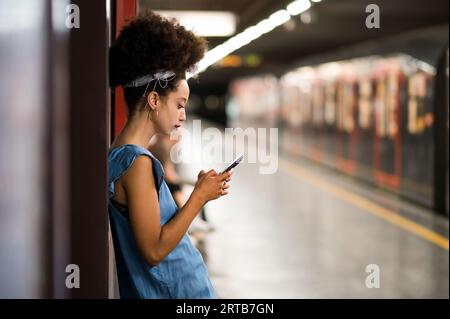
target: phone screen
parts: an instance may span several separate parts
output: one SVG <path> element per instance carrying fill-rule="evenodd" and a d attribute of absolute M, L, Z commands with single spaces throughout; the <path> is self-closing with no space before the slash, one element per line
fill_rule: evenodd
<path fill-rule="evenodd" d="M 242 161 L 243 157 L 243 155 L 241 155 L 237 157 L 226 169 L 221 172 L 221 174 L 222 174 L 229 171 L 230 170 L 235 167 Z"/>

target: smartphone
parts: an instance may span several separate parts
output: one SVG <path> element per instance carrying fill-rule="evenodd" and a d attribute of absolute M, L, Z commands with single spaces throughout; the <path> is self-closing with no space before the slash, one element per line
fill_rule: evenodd
<path fill-rule="evenodd" d="M 224 170 L 219 174 L 222 174 L 229 171 L 230 170 L 238 165 L 242 160 L 243 159 L 243 155 L 238 156 L 225 170 Z"/>

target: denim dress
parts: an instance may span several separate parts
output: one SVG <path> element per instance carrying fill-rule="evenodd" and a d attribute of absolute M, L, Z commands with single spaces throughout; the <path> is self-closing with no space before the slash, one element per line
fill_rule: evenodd
<path fill-rule="evenodd" d="M 141 155 L 150 157 L 152 161 L 152 168 L 159 200 L 160 214 L 160 224 L 165 225 L 178 212 L 178 208 L 164 179 L 164 172 L 161 163 L 146 149 L 136 145 L 128 144 L 110 149 L 108 156 L 108 207 L 115 254 L 119 288 L 121 298 L 174 298 L 178 299 L 205 298 L 216 298 L 214 291 L 209 278 L 207 268 L 199 251 L 191 242 L 186 233 L 176 247 L 156 266 L 149 265 L 139 251 L 132 229 L 127 209 L 122 209 L 111 199 L 114 195 L 114 184 L 131 166 L 136 158 Z"/>

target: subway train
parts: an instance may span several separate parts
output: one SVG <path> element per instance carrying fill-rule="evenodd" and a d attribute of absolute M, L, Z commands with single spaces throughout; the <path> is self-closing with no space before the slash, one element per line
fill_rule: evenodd
<path fill-rule="evenodd" d="M 238 126 L 276 126 L 280 128 L 279 151 L 308 158 L 375 186 L 380 187 L 441 213 L 448 214 L 448 24 L 407 33 L 384 39 L 365 43 L 337 51 L 303 59 L 287 70 L 282 76 L 266 75 L 238 79 L 232 82 L 229 88 L 230 96 L 228 107 L 234 110 L 231 124 Z"/>

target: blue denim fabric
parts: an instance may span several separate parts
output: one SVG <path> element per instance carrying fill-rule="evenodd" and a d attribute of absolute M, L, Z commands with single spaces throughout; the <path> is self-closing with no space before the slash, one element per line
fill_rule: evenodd
<path fill-rule="evenodd" d="M 164 180 L 164 172 L 161 163 L 146 149 L 136 145 L 129 144 L 110 149 L 108 156 L 108 200 L 109 214 L 115 253 L 120 294 L 122 298 L 175 298 L 179 299 L 194 298 L 216 298 L 214 291 L 209 278 L 207 268 L 199 251 L 192 244 L 186 233 L 177 246 L 157 266 L 152 266 L 146 262 L 140 253 L 136 244 L 128 216 L 119 211 L 110 201 L 114 194 L 114 182 L 130 168 L 136 158 L 141 155 L 148 156 L 152 159 L 154 177 L 159 199 L 161 225 L 165 224 L 177 213 L 178 209 Z"/>

